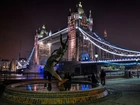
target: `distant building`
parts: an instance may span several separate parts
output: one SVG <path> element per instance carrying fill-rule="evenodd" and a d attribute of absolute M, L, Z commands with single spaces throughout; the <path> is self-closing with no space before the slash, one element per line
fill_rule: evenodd
<path fill-rule="evenodd" d="M 9 70 L 10 62 L 9 60 L 5 59 L 0 59 L 0 71 Z"/>

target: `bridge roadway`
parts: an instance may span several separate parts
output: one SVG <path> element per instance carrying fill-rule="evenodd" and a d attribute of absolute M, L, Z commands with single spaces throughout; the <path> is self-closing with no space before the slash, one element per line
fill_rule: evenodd
<path fill-rule="evenodd" d="M 89 105 L 140 105 L 140 78 L 132 78 L 128 79 L 124 78 L 119 78 L 115 79 L 107 79 L 106 82 L 106 87 L 109 92 L 109 95 L 107 97 L 94 101 L 92 101 L 84 103 L 76 104 L 77 105 L 86 105 L 84 104 Z M 0 99 L 1 105 L 19 105 L 19 104 L 20 103 L 13 102 L 7 100 L 2 98 L 1 96 Z M 0 86 L 1 90 L 0 88 L 2 94 L 2 86 Z M 25 104 L 21 104 L 21 102 L 20 105 L 23 105 Z"/>

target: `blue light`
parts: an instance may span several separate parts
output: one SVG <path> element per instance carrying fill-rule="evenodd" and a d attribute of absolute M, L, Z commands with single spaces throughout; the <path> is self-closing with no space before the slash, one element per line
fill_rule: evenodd
<path fill-rule="evenodd" d="M 136 63 L 107 63 L 109 64 L 118 65 L 122 66 L 120 65 L 125 66 L 136 65 Z"/>
<path fill-rule="evenodd" d="M 28 90 L 31 91 L 32 91 L 31 85 L 28 85 Z"/>
<path fill-rule="evenodd" d="M 90 61 L 90 58 L 88 53 L 85 53 L 81 54 L 82 61 Z"/>
<path fill-rule="evenodd" d="M 81 84 L 81 90 L 86 90 L 90 89 L 90 85 L 86 84 Z"/>

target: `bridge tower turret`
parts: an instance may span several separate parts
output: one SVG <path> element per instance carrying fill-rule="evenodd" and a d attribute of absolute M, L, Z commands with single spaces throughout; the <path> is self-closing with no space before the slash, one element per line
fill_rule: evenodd
<path fill-rule="evenodd" d="M 76 9 L 74 14 L 76 27 L 77 29 L 79 25 L 79 17 L 78 10 L 78 6 L 76 4 Z"/>
<path fill-rule="evenodd" d="M 107 53 L 103 51 L 103 57 L 104 59 L 108 59 L 108 53 Z M 104 36 L 103 36 L 106 41 L 107 39 L 107 32 L 108 31 L 104 30 Z M 107 49 L 107 48 L 106 47 L 106 49 Z"/>
<path fill-rule="evenodd" d="M 93 23 L 93 19 L 91 15 L 91 9 L 89 12 L 89 18 L 88 19 L 89 23 L 88 26 L 91 33 L 92 31 Z"/>

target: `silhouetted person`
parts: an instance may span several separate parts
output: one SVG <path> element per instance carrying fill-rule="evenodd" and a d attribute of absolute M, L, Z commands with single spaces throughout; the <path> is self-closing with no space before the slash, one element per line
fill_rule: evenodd
<path fill-rule="evenodd" d="M 50 81 L 51 81 L 52 77 L 51 73 L 47 71 L 44 71 L 44 79 Z M 47 83 L 45 83 L 44 86 L 44 88 L 47 87 Z"/>
<path fill-rule="evenodd" d="M 129 78 L 133 77 L 131 76 L 131 72 L 129 70 Z"/>
<path fill-rule="evenodd" d="M 67 90 L 67 82 L 65 82 L 64 85 L 65 90 Z M 64 79 L 67 79 L 67 73 L 64 74 Z"/>
<path fill-rule="evenodd" d="M 65 82 L 67 83 L 64 83 L 65 90 L 70 90 L 71 86 L 71 82 L 70 84 L 71 80 L 71 77 L 69 73 L 65 73 L 64 78 L 64 79 L 68 79 L 69 80 Z"/>
<path fill-rule="evenodd" d="M 44 79 L 47 80 L 47 71 L 44 71 Z M 46 82 L 44 85 L 44 89 L 47 85 L 47 84 Z"/>
<path fill-rule="evenodd" d="M 92 88 L 97 86 L 98 81 L 94 73 L 93 72 L 91 78 L 92 84 Z"/>
<path fill-rule="evenodd" d="M 44 71 L 44 79 L 47 79 L 47 71 Z"/>
<path fill-rule="evenodd" d="M 101 70 L 100 77 L 102 86 L 103 85 L 105 85 L 105 80 L 106 74 L 104 70 Z"/>
<path fill-rule="evenodd" d="M 52 75 L 49 71 L 48 73 L 47 71 L 48 81 L 51 81 L 52 77 Z"/>
<path fill-rule="evenodd" d="M 67 81 L 71 81 L 71 77 L 70 73 L 67 73 L 67 79 L 70 79 Z"/>
<path fill-rule="evenodd" d="M 68 84 L 68 90 L 70 90 L 71 86 L 71 77 L 70 73 L 68 73 L 67 78 L 69 83 Z"/>
<path fill-rule="evenodd" d="M 98 83 L 97 78 L 96 78 L 94 73 L 92 73 L 91 80 L 92 78 L 92 83 L 95 84 L 97 84 Z"/>
<path fill-rule="evenodd" d="M 48 91 L 51 91 L 52 90 L 52 86 L 51 83 L 48 83 L 48 88 L 47 86 Z"/>

